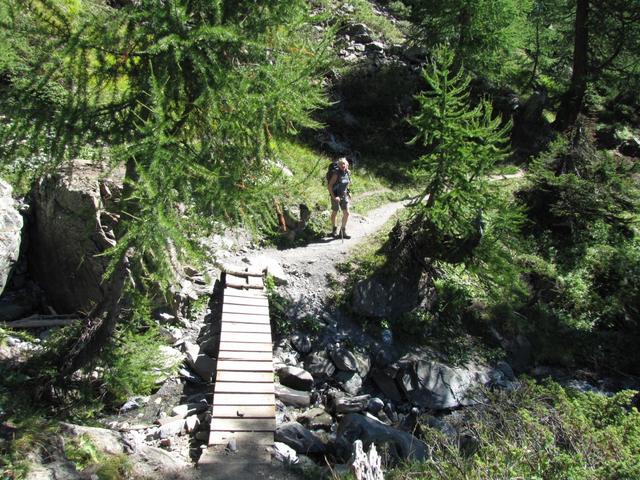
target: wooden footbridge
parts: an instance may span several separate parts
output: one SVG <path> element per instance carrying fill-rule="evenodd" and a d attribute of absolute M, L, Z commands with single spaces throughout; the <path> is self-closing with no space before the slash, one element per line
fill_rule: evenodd
<path fill-rule="evenodd" d="M 208 452 L 200 463 L 219 466 L 224 463 L 224 469 L 230 478 L 249 462 L 269 462 L 270 456 L 266 447 L 273 445 L 275 426 L 275 402 L 272 342 L 268 303 L 261 272 L 228 271 L 223 273 L 222 279 L 224 287 L 220 328 L 220 337 L 215 378 Z M 233 457 L 228 453 L 236 449 L 241 455 Z M 231 463 L 237 462 L 235 471 Z M 224 478 L 220 473 L 214 478 Z"/>

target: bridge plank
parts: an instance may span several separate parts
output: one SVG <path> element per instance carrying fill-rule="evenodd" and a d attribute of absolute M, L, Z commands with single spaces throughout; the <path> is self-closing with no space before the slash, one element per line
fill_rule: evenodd
<path fill-rule="evenodd" d="M 267 298 L 266 293 L 263 291 L 257 289 L 237 288 L 226 286 L 223 293 L 232 295 L 237 297 L 258 298 Z"/>
<path fill-rule="evenodd" d="M 248 382 L 234 382 L 220 381 L 216 380 L 215 387 L 214 396 L 219 393 L 273 393 L 275 392 L 273 381 L 268 383 Z"/>
<path fill-rule="evenodd" d="M 225 351 L 243 351 L 266 352 L 272 352 L 272 344 L 264 342 L 262 343 L 257 343 L 253 342 L 249 343 L 239 342 L 231 342 L 221 341 L 220 344 L 219 349 Z"/>
<path fill-rule="evenodd" d="M 265 297 L 253 297 L 233 295 L 232 293 L 225 291 L 224 298 L 224 303 L 227 304 L 268 307 L 268 299 Z"/>
<path fill-rule="evenodd" d="M 222 370 L 245 371 L 264 372 L 266 371 L 273 372 L 273 361 L 257 361 L 235 360 L 224 360 L 218 359 L 217 366 L 218 371 Z"/>
<path fill-rule="evenodd" d="M 259 277 L 252 276 L 248 277 L 248 282 L 251 288 L 252 287 L 256 287 L 263 288 L 264 284 L 263 277 Z"/>
<path fill-rule="evenodd" d="M 275 405 L 245 406 L 217 405 L 212 408 L 212 418 L 221 418 L 225 417 L 230 418 L 239 418 L 238 412 L 242 415 L 242 418 L 275 418 Z"/>
<path fill-rule="evenodd" d="M 237 443 L 240 447 L 247 445 L 272 445 L 274 442 L 274 433 L 272 432 L 210 432 L 209 443 L 210 446 L 215 445 L 226 445 L 232 437 L 236 439 Z"/>
<path fill-rule="evenodd" d="M 275 395 L 272 393 L 255 393 L 251 394 L 243 393 L 220 393 L 214 394 L 213 403 L 214 406 L 221 405 L 235 405 L 239 406 L 246 405 L 275 405 Z"/>
<path fill-rule="evenodd" d="M 272 338 L 270 333 L 250 333 L 234 332 L 222 331 L 220 335 L 220 343 L 229 342 L 252 343 L 271 343 Z"/>
<path fill-rule="evenodd" d="M 274 432 L 276 427 L 275 418 L 266 419 L 260 418 L 212 418 L 211 423 L 211 431 L 238 432 L 256 432 L 263 431 Z"/>
<path fill-rule="evenodd" d="M 220 350 L 218 353 L 218 360 L 235 360 L 258 361 L 273 361 L 273 355 L 272 351 L 259 352 L 237 351 L 232 351 Z"/>
<path fill-rule="evenodd" d="M 221 320 L 223 322 L 228 322 L 251 323 L 257 323 L 270 324 L 270 319 L 268 315 L 245 315 L 241 313 L 225 313 L 223 312 Z"/>
<path fill-rule="evenodd" d="M 221 327 L 221 332 L 246 333 L 262 333 L 271 334 L 271 328 L 269 324 L 242 323 L 238 322 L 222 322 Z"/>
<path fill-rule="evenodd" d="M 226 371 L 222 370 L 217 372 L 216 378 L 216 382 L 269 382 L 273 384 L 273 372 L 257 372 L 235 371 Z"/>
<path fill-rule="evenodd" d="M 268 306 L 257 306 L 241 305 L 231 304 L 224 302 L 222 312 L 225 313 L 241 313 L 244 315 L 269 315 L 269 310 Z"/>

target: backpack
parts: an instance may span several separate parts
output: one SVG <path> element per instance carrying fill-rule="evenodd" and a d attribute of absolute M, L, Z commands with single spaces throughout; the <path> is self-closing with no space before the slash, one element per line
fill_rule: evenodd
<path fill-rule="evenodd" d="M 339 169 L 337 160 L 335 160 L 328 166 L 327 171 L 325 177 L 325 184 L 329 185 L 328 184 L 330 180 L 335 173 L 338 173 Z"/>

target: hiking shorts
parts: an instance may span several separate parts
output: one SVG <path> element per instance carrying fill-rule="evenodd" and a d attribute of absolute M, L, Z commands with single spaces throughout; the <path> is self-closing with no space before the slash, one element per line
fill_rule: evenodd
<path fill-rule="evenodd" d="M 348 207 L 349 203 L 349 199 L 348 195 L 345 195 L 345 196 L 341 198 L 339 202 L 335 200 L 335 197 L 331 197 L 331 208 L 333 212 L 337 212 L 340 210 L 338 209 L 346 210 Z"/>

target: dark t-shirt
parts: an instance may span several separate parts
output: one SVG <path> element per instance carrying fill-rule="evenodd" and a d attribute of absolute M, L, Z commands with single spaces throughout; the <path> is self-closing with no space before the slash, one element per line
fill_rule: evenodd
<path fill-rule="evenodd" d="M 337 171 L 337 179 L 333 187 L 333 193 L 337 196 L 342 197 L 346 194 L 348 186 L 350 183 L 350 176 L 348 171 Z"/>

